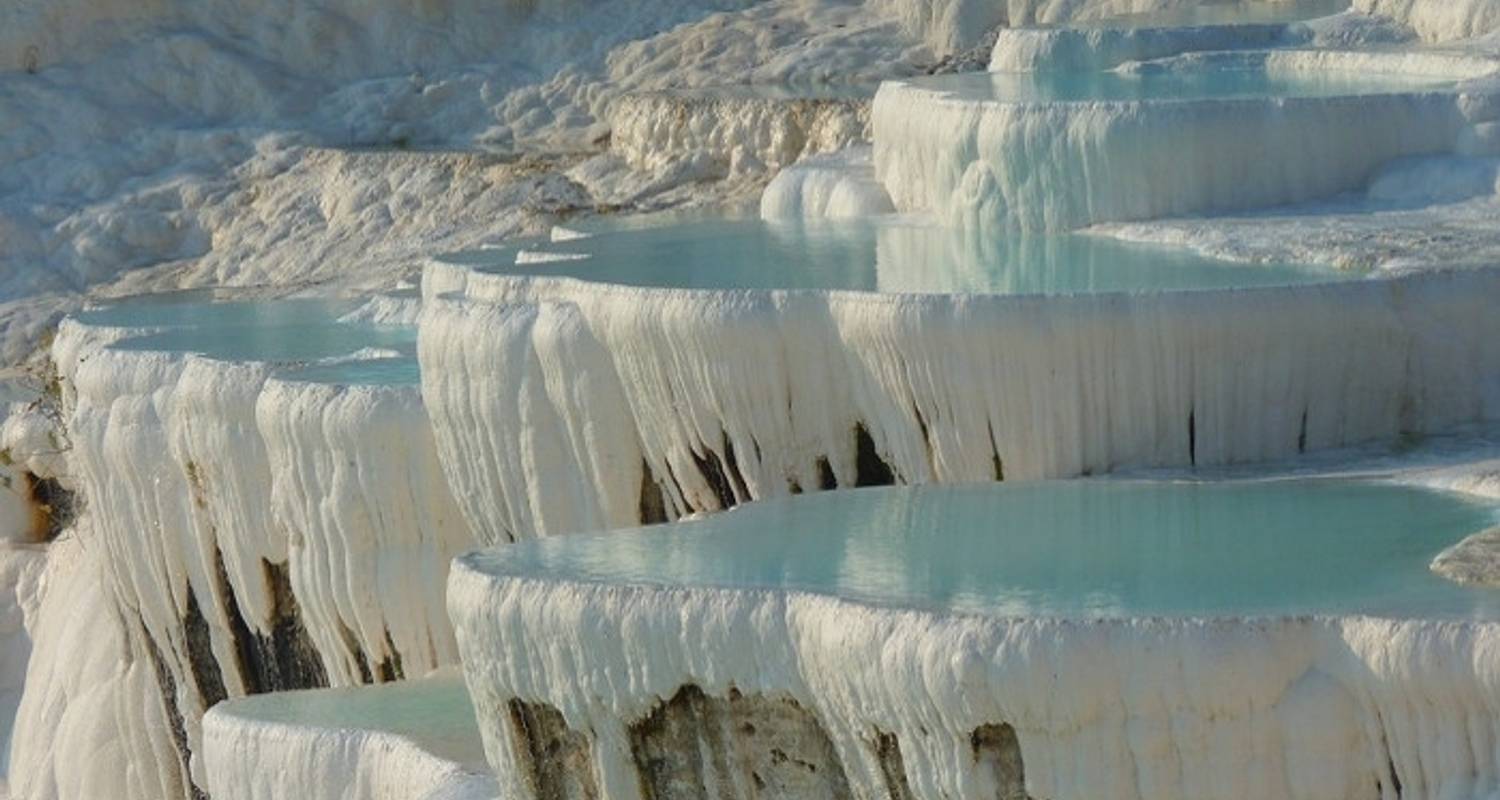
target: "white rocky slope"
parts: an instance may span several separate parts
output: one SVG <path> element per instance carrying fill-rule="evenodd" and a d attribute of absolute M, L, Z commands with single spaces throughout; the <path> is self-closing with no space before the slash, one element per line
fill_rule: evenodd
<path fill-rule="evenodd" d="M 630 92 L 751 82 L 857 82 L 906 75 L 979 41 L 993 25 L 1053 22 L 1192 5 L 1191 0 L 1017 0 L 1002 4 L 979 0 L 672 0 L 668 3 L 602 2 L 362 4 L 341 0 L 248 7 L 240 0 L 200 3 L 69 0 L 13 3 L 0 10 L 0 336 L 5 361 L 22 358 L 61 309 L 76 307 L 81 295 L 136 267 L 158 266 L 150 286 L 304 284 L 329 280 L 361 286 L 387 280 L 419 253 L 512 233 L 526 226 L 529 213 L 616 202 L 623 193 L 590 186 L 591 198 L 532 183 L 549 169 L 471 175 L 478 158 L 435 153 L 409 161 L 394 156 L 367 161 L 320 153 L 316 148 L 480 148 L 509 153 L 601 150 L 613 101 Z M 658 191 L 703 175 L 652 176 L 635 182 Z M 495 204 L 447 201 L 476 196 L 474 188 L 503 187 Z M 371 252 L 358 266 L 327 267 L 365 249 Z M 452 193 L 416 190 L 452 182 Z"/>
<path fill-rule="evenodd" d="M 504 152 L 598 149 L 608 102 L 625 89 L 717 84 L 745 80 L 748 66 L 785 56 L 783 67 L 761 79 L 839 77 L 882 62 L 875 76 L 928 57 L 895 23 L 844 3 L 769 2 L 747 13 L 707 15 L 750 5 L 743 0 L 684 0 L 671 3 L 516 3 L 481 9 L 460 4 L 297 4 L 279 13 L 229 2 L 10 4 L 0 29 L 0 319 L 7 362 L 22 356 L 59 309 L 75 305 L 80 294 L 132 268 L 162 264 L 152 286 L 216 283 L 302 285 L 335 277 L 358 285 L 390 280 L 418 252 L 515 233 L 536 214 L 594 205 L 558 175 L 569 163 L 492 170 L 496 160 L 455 153 L 370 159 L 319 152 L 316 148 L 480 147 Z M 350 266 L 360 251 L 371 251 L 366 265 Z M 240 266 L 257 253 L 262 268 Z"/>
<path fill-rule="evenodd" d="M 1150 3 L 1011 3 L 1001 19 L 989 3 L 880 0 L 872 3 L 774 2 L 705 17 L 720 4 L 674 4 L 666 16 L 617 2 L 538 7 L 512 32 L 517 16 L 454 6 L 303 5 L 279 15 L 229 4 L 13 4 L 0 28 L 17 68 L 0 75 L 0 307 L 7 361 L 23 355 L 55 313 L 104 285 L 116 291 L 225 283 L 278 292 L 288 287 L 372 288 L 409 275 L 419 253 L 492 240 L 589 207 L 627 182 L 608 153 L 557 154 L 562 148 L 602 148 L 601 110 L 623 91 L 714 84 L 732 77 L 877 77 L 908 72 L 976 36 L 973 20 L 1061 19 Z M 392 478 L 298 491 L 306 476 L 338 470 L 294 448 L 299 441 L 348 449 L 362 423 L 320 428 L 326 398 L 281 397 L 254 370 L 149 358 L 104 357 L 79 365 L 73 467 L 92 511 L 74 528 L 78 543 L 54 546 L 31 638 L 35 655 L 21 708 L 11 787 L 20 798 L 187 796 L 204 778 L 191 753 L 206 696 L 196 682 L 218 672 L 225 692 L 251 690 L 233 614 L 253 638 L 276 635 L 276 590 L 256 569 L 295 560 L 296 542 L 267 518 L 322 525 L 306 543 L 366 541 L 344 529 L 357 502 L 382 510 Z M 702 347 L 687 360 L 712 375 L 729 371 L 715 347 L 771 318 L 731 297 L 713 320 L 731 331 L 673 343 L 628 314 L 557 297 L 502 322 L 526 391 L 541 400 L 535 419 L 500 420 L 513 439 L 469 442 L 456 471 L 498 469 L 505 497 L 461 495 L 491 541 L 521 529 L 534 512 L 564 531 L 600 518 L 638 518 L 650 457 L 685 468 L 672 513 L 717 506 L 762 491 L 790 491 L 787 476 L 822 484 L 825 470 L 857 480 L 859 454 L 849 405 L 799 409 L 796 423 L 762 418 L 775 402 L 707 393 L 690 429 L 610 402 L 652 388 L 646 379 L 616 384 L 583 324 L 601 324 L 640 352 Z M 1482 327 L 1440 336 L 1469 316 L 1463 291 L 1433 289 L 1437 311 L 1410 330 L 1386 326 L 1409 302 L 1370 297 L 1373 322 L 1323 343 L 1299 363 L 1306 393 L 1352 409 L 1348 431 L 1338 413 L 1312 416 L 1306 440 L 1320 446 L 1420 420 L 1434 426 L 1492 415 L 1492 337 Z M 951 442 L 979 419 L 931 376 L 896 368 L 904 361 L 871 354 L 864 420 L 902 420 L 888 431 L 866 430 L 876 453 L 903 475 L 994 475 L 995 434 Z M 332 679 L 361 677 L 356 649 L 383 664 L 386 648 L 446 659 L 441 636 L 385 637 L 370 615 L 410 632 L 443 625 L 360 595 L 360 587 L 290 572 L 285 580 L 306 600 L 316 660 Z M 1198 427 L 1179 402 L 1161 410 L 1157 428 L 1135 427 L 1053 450 L 1028 445 L 1010 470 L 1052 458 L 1071 469 L 1114 464 L 1113 436 L 1129 438 L 1127 451 L 1256 456 L 1252 433 Z M 900 336 L 906 307 L 842 315 L 842 334 L 881 346 Z M 713 486 L 698 458 L 738 463 L 761 444 L 748 430 L 786 433 L 785 448 Z M 348 146 L 479 145 L 510 151 L 544 146 L 547 158 L 432 152 L 349 152 Z M 441 380 L 440 392 L 477 391 L 494 365 L 485 343 Z M 736 190 L 689 185 L 703 175 L 687 173 L 639 183 L 671 202 Z M 494 465 L 508 445 L 533 437 L 561 443 L 534 463 Z M 1260 419 L 1278 434 L 1264 448 L 1280 454 L 1302 446 L 1300 419 Z M 1251 415 L 1231 391 L 1246 374 L 1204 388 L 1227 420 Z M 574 362 L 606 399 L 560 393 L 559 365 Z M 535 487 L 559 474 L 579 483 L 584 501 L 566 509 Z M 200 465 L 217 469 L 204 509 L 192 487 Z M 382 558 L 361 551 L 348 580 L 382 570 Z M 1392 341 L 1423 356 L 1410 371 L 1394 368 Z M 347 410 L 412 409 L 411 396 L 390 406 L 350 399 Z M 529 42 L 512 60 L 493 60 L 509 36 Z M 668 307 L 668 322 L 692 330 L 694 309 Z M 932 424 L 941 457 L 921 455 L 926 425 Z M 301 650 L 272 642 L 272 656 L 297 658 Z M 1491 302 L 1492 287 L 1469 293 L 1471 306 Z M 1352 365 L 1349 373 L 1318 375 L 1330 361 Z M 1305 349 L 1290 329 L 1279 342 L 1289 351 Z M 1363 400 L 1364 366 L 1380 391 Z M 1191 337 L 1176 329 L 1156 333 L 1165 342 Z M 589 38 L 585 49 L 565 29 L 574 25 Z M 420 502 L 447 503 L 427 486 Z M 957 300 L 954 320 L 976 313 Z M 687 22 L 655 36 L 664 19 Z M 915 358 L 942 362 L 940 347 Z M 557 355 L 532 361 L 532 347 Z"/>

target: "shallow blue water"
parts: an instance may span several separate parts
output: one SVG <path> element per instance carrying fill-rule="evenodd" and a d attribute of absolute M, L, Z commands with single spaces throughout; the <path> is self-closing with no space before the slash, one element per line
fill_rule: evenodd
<path fill-rule="evenodd" d="M 226 360 L 247 361 L 304 362 L 338 358 L 368 348 L 404 354 L 413 352 L 416 333 L 412 328 L 343 322 L 338 318 L 357 307 L 357 301 L 329 299 L 290 299 L 216 302 L 193 295 L 175 294 L 157 298 L 141 298 L 79 313 L 76 317 L 89 324 L 160 329 L 121 341 L 111 346 L 122 350 L 189 352 Z"/>
<path fill-rule="evenodd" d="M 253 325 L 270 325 L 296 322 L 331 321 L 355 309 L 359 304 L 356 300 L 309 298 L 262 300 L 217 300 L 212 291 L 187 291 L 133 296 L 74 314 L 75 318 L 86 324 L 100 326 L 173 328 L 179 327 Z"/>
<path fill-rule="evenodd" d="M 1236 264 L 1181 251 L 1083 235 L 1019 236 L 953 231 L 905 218 L 802 222 L 769 222 L 756 218 L 719 218 L 656 219 L 656 225 L 603 228 L 588 239 L 556 243 L 523 243 L 510 247 L 454 254 L 445 258 L 500 274 L 561 276 L 636 286 L 706 289 L 795 289 L 1022 294 L 1043 294 L 1221 288 L 1296 284 L 1345 279 L 1353 276 L 1327 268 L 1281 264 Z M 586 254 L 588 259 L 516 265 L 517 251 Z"/>
<path fill-rule="evenodd" d="M 1427 565 L 1440 550 L 1500 519 L 1496 505 L 1414 488 L 1345 479 L 1263 482 L 1185 483 L 1124 481 L 1078 481 L 837 491 L 758 503 L 697 521 L 598 535 L 545 538 L 487 551 L 475 558 L 498 573 L 617 583 L 794 589 L 837 595 L 880 604 L 1068 617 L 1296 615 L 1315 613 L 1356 613 L 1400 617 L 1500 617 L 1500 592 L 1456 586 L 1430 573 Z"/>
<path fill-rule="evenodd" d="M 276 376 L 282 379 L 301 382 L 347 385 L 388 385 L 397 386 L 414 385 L 420 382 L 420 369 L 418 360 L 413 353 L 392 357 L 353 360 L 330 364 L 319 364 L 283 371 Z"/>

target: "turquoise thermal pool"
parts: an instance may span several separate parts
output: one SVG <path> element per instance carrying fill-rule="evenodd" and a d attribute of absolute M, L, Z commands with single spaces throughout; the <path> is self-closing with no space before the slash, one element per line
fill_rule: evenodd
<path fill-rule="evenodd" d="M 1454 585 L 1428 571 L 1430 560 L 1449 545 L 1500 520 L 1500 507 L 1449 494 L 1377 482 L 1316 479 L 1217 483 L 1112 481 L 1076 481 L 839 491 L 759 502 L 704 519 L 625 532 L 539 539 L 466 556 L 479 570 L 499 576 L 602 583 L 806 591 L 882 605 L 971 611 L 1002 615 L 1113 618 L 1144 616 L 1221 617 L 1341 614 L 1428 618 L 1494 618 L 1500 615 L 1500 592 Z"/>
<path fill-rule="evenodd" d="M 779 289 L 1046 294 L 1227 288 L 1324 282 L 1351 277 L 1328 268 L 1283 264 L 1237 264 L 1172 249 L 1131 244 L 1099 236 L 1075 235 L 998 236 L 968 235 L 906 218 L 777 222 L 751 218 L 696 218 L 600 229 L 585 239 L 527 244 L 451 254 L 442 259 L 497 274 L 568 277 L 631 286 L 702 289 Z"/>
<path fill-rule="evenodd" d="M 343 321 L 341 317 L 359 305 L 356 301 L 297 299 L 250 301 L 127 302 L 78 314 L 77 319 L 86 325 L 136 327 L 151 331 L 119 342 L 111 346 L 122 350 L 196 353 L 218 359 L 236 361 L 260 360 L 297 362 L 337 359 L 365 350 L 370 354 L 391 357 L 414 353 L 415 332 L 414 328 Z"/>
<path fill-rule="evenodd" d="M 298 382 L 349 385 L 379 385 L 398 386 L 415 385 L 420 382 L 420 370 L 418 361 L 414 354 L 400 356 L 345 360 L 326 364 L 317 364 L 286 370 L 277 374 L 278 378 Z"/>

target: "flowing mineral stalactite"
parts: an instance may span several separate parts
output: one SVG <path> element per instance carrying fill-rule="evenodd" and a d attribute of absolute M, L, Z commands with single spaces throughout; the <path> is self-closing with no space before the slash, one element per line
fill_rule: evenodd
<path fill-rule="evenodd" d="M 269 382 L 258 400 L 257 418 L 272 464 L 271 499 L 277 522 L 293 532 L 289 546 L 290 582 L 331 678 L 340 685 L 418 676 L 458 660 L 442 598 L 442 583 L 450 557 L 475 544 L 445 483 L 416 386 L 337 386 L 277 379 Z"/>

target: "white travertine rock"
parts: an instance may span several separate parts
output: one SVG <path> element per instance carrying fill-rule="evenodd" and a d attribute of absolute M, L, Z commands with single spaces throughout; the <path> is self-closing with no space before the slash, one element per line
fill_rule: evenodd
<path fill-rule="evenodd" d="M 760 217 L 767 220 L 843 219 L 865 217 L 894 212 L 894 208 L 883 186 L 875 178 L 869 147 L 853 147 L 835 153 L 805 158 L 781 170 L 761 194 Z"/>
<path fill-rule="evenodd" d="M 1399 157 L 1453 152 L 1469 126 L 1455 93 L 1422 90 L 1352 96 L 1034 103 L 971 99 L 912 83 L 886 82 L 877 93 L 873 110 L 875 172 L 900 211 L 927 210 L 954 226 L 1068 230 L 1097 223 L 1240 210 L 1314 200 L 1361 188 L 1382 165 Z M 1352 54 L 1327 51 L 1271 51 L 1260 53 L 1192 54 L 1150 67 L 1174 69 L 1212 61 L 1255 63 L 1272 75 L 1292 76 L 1326 70 L 1479 78 L 1496 69 L 1494 61 L 1444 54 Z"/>
<path fill-rule="evenodd" d="M 611 150 L 637 169 L 655 173 L 688 156 L 705 157 L 719 174 L 729 174 L 736 154 L 742 163 L 750 155 L 762 169 L 774 170 L 797 161 L 801 156 L 834 151 L 870 139 L 870 107 L 868 98 L 802 97 L 790 88 L 785 96 L 753 92 L 749 89 L 727 89 L 720 92 L 655 92 L 625 95 L 610 106 Z"/>
<path fill-rule="evenodd" d="M 555 707 L 570 729 L 588 736 L 590 765 L 605 797 L 633 799 L 644 795 L 630 729 L 688 684 L 712 696 L 784 695 L 811 712 L 828 736 L 855 796 L 886 796 L 891 766 L 870 743 L 877 732 L 895 737 L 912 797 L 977 797 L 991 776 L 972 744 L 981 725 L 1009 725 L 1014 732 L 1029 796 L 1054 798 L 1266 798 L 1270 800 L 1347 800 L 1376 795 L 1415 797 L 1484 797 L 1495 790 L 1500 769 L 1492 743 L 1500 680 L 1494 657 L 1500 626 L 1490 622 L 1397 621 L 1371 618 L 1169 619 L 1085 621 L 938 613 L 872 606 L 800 592 L 616 585 L 493 575 L 464 557 L 450 575 L 449 603 L 488 755 L 505 796 L 535 797 L 507 709 L 511 698 Z"/>
<path fill-rule="evenodd" d="M 1016 72 L 1040 70 L 1094 71 L 1111 69 L 1125 62 L 1157 59 L 1189 52 L 1275 47 L 1297 41 L 1288 24 L 1247 24 L 1243 25 L 1211 25 L 1180 27 L 1089 27 L 1015 28 L 1001 30 L 992 51 L 989 69 L 996 72 Z"/>
<path fill-rule="evenodd" d="M 1500 4 L 1492 0 L 1354 0 L 1353 7 L 1367 13 L 1389 17 L 1412 28 L 1424 39 L 1430 41 L 1443 41 L 1469 38 L 1500 30 Z"/>
<path fill-rule="evenodd" d="M 425 306 L 419 338 L 424 400 L 454 496 L 481 542 L 636 524 L 658 491 L 666 519 L 825 484 L 854 485 L 858 477 L 858 428 L 900 483 L 991 481 L 1000 462 L 1007 479 L 1069 477 L 1135 466 L 1216 465 L 1270 460 L 1500 417 L 1500 317 L 1491 312 L 1500 292 L 1500 270 L 1478 269 L 1319 285 L 1248 290 L 1058 296 L 922 295 L 649 289 L 472 273 L 434 261 L 427 279 L 468 293 L 434 297 Z"/>
<path fill-rule="evenodd" d="M 186 782 L 207 786 L 198 753 L 201 714 L 217 700 L 258 691 L 329 682 L 337 686 L 418 675 L 457 660 L 450 626 L 443 612 L 442 588 L 449 558 L 474 543 L 446 490 L 416 385 L 340 386 L 272 377 L 273 365 L 260 362 L 231 363 L 191 354 L 108 348 L 116 333 L 70 322 L 55 344 L 67 401 L 74 476 L 89 505 L 85 524 L 101 587 L 97 616 L 120 628 L 109 662 L 128 672 L 132 702 L 156 704 L 154 712 L 119 720 L 120 739 L 99 727 L 100 740 L 61 738 L 55 719 L 72 713 L 72 682 L 94 680 L 67 667 L 53 681 L 36 681 L 37 712 L 23 704 L 17 730 L 31 745 L 17 751 L 11 780 L 24 797 L 88 796 L 60 790 L 55 765 L 75 760 L 82 746 L 118 749 L 120 758 L 98 764 L 99 782 L 123 764 L 164 764 L 150 778 L 172 788 L 139 792 L 127 786 L 129 798 L 186 795 Z M 156 734 L 128 734 L 134 725 L 149 725 Z M 77 714 L 98 714 L 79 704 Z"/>
<path fill-rule="evenodd" d="M 1500 527 L 1495 527 L 1472 535 L 1440 553 L 1431 563 L 1432 572 L 1460 584 L 1500 588 Z"/>

